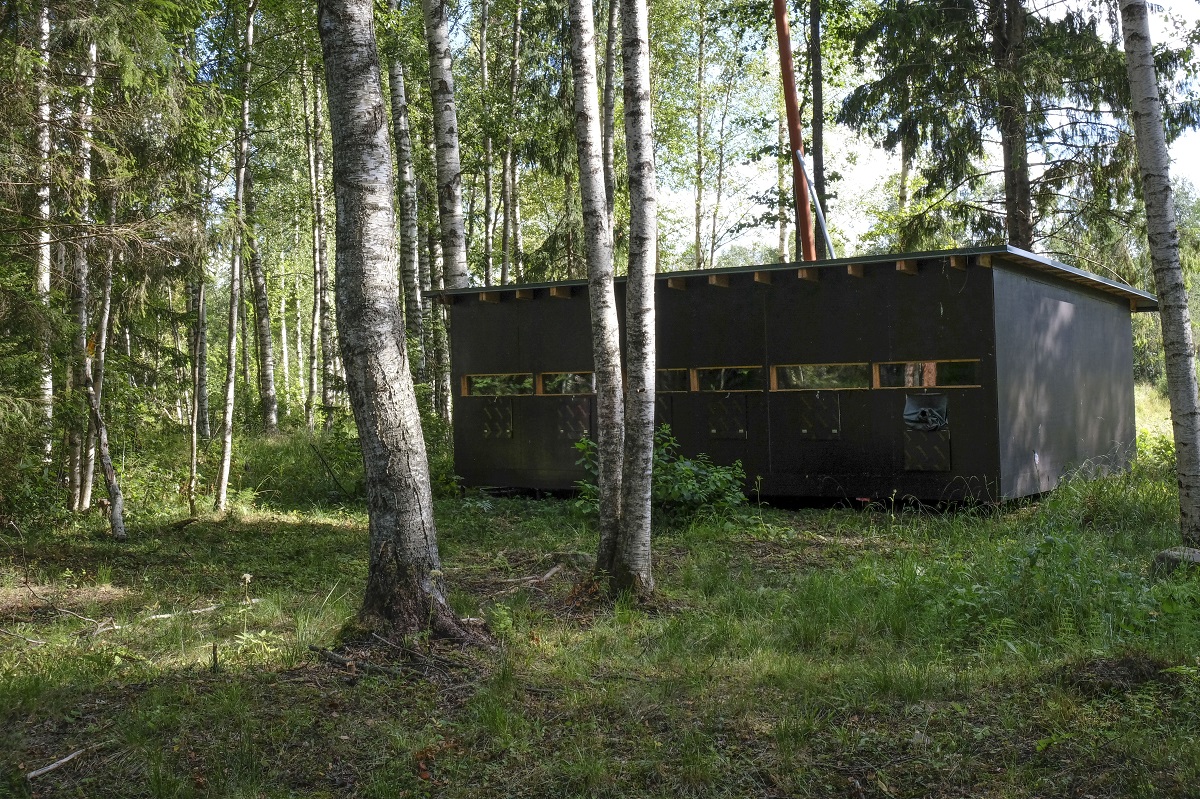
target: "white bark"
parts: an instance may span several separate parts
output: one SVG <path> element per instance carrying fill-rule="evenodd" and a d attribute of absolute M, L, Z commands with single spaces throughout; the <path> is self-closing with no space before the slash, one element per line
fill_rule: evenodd
<path fill-rule="evenodd" d="M 242 301 L 242 238 L 245 220 L 245 186 L 249 155 L 249 128 L 248 89 L 251 66 L 249 55 L 253 42 L 257 0 L 250 0 L 246 10 L 246 19 L 243 35 L 242 87 L 243 93 L 242 113 L 236 145 L 234 172 L 234 235 L 231 249 L 229 322 L 228 327 L 227 365 L 222 430 L 222 452 L 217 481 L 215 508 L 218 512 L 224 511 L 227 505 L 228 485 L 232 460 L 233 433 L 239 312 Z"/>
<path fill-rule="evenodd" d="M 615 95 L 619 14 L 619 0 L 608 0 L 608 8 L 605 47 L 605 77 L 603 91 L 603 125 L 602 129 L 605 189 L 609 228 L 615 237 L 614 203 L 615 199 Z"/>
<path fill-rule="evenodd" d="M 389 61 L 389 83 L 391 98 L 392 128 L 397 160 L 400 249 L 400 273 L 407 336 L 417 342 L 422 342 L 421 293 L 418 276 L 418 217 L 416 181 L 413 163 L 413 150 L 403 66 L 398 58 L 393 56 Z M 398 0 L 391 0 L 392 9 L 398 8 Z"/>
<path fill-rule="evenodd" d="M 48 0 L 43 0 L 38 7 L 38 48 L 41 61 L 37 71 L 37 110 L 36 133 L 38 156 L 37 200 L 39 227 L 34 283 L 35 296 L 43 312 L 49 319 L 51 279 L 51 250 L 50 217 L 51 210 L 50 163 L 51 152 L 49 75 L 50 55 L 50 20 Z M 40 343 L 39 405 L 44 424 L 43 449 L 46 460 L 51 458 L 53 413 L 52 333 L 46 325 Z"/>
<path fill-rule="evenodd" d="M 459 136 L 446 0 L 422 0 L 426 40 L 429 58 L 439 218 L 447 288 L 462 288 L 468 285 L 467 260 L 464 219 L 462 208 L 462 181 Z"/>
<path fill-rule="evenodd" d="M 627 371 L 627 393 L 624 446 L 624 476 L 621 531 L 611 570 L 614 589 L 645 597 L 654 591 L 651 550 L 651 494 L 655 400 L 655 339 L 654 276 L 657 252 L 657 200 L 653 134 L 647 0 L 622 0 L 624 99 L 625 131 L 630 192 L 631 220 L 626 307 Z"/>
<path fill-rule="evenodd" d="M 340 344 L 347 377 L 347 387 L 362 446 L 366 476 L 371 543 L 368 581 L 361 617 L 395 632 L 410 633 L 423 629 L 460 638 L 466 634 L 449 606 L 438 553 L 425 448 L 399 313 L 394 228 L 392 165 L 370 0 L 320 0 L 319 16 L 334 146 L 334 178 L 336 207 L 336 293 Z"/>
<path fill-rule="evenodd" d="M 301 88 L 305 122 L 305 140 L 308 159 L 313 271 L 313 296 L 311 316 L 305 411 L 306 425 L 309 431 L 315 430 L 315 410 L 319 388 L 318 364 L 322 362 L 320 354 L 322 343 L 322 321 L 328 318 L 323 308 L 325 297 L 326 256 L 323 182 L 323 159 L 321 155 L 321 109 L 319 80 L 314 83 L 314 97 L 310 112 L 307 89 L 309 76 L 307 70 L 302 65 Z"/>
<path fill-rule="evenodd" d="M 612 242 L 605 190 L 600 115 L 597 98 L 596 55 L 592 0 L 570 0 L 571 56 L 574 86 L 575 135 L 578 155 L 592 335 L 592 346 L 596 380 L 598 481 L 601 551 L 607 542 L 615 542 L 620 528 L 624 425 L 619 329 L 615 297 Z"/>
<path fill-rule="evenodd" d="M 98 70 L 98 47 L 94 40 L 89 43 L 82 79 L 79 119 L 78 177 L 79 193 L 76 210 L 81 228 L 79 238 L 74 246 L 73 269 L 73 314 L 75 326 L 73 346 L 72 383 L 81 394 L 92 365 L 88 350 L 90 286 L 91 212 L 92 106 L 94 86 Z M 72 510 L 81 511 L 86 510 L 83 476 L 85 456 L 84 447 L 88 423 L 81 420 L 71 426 L 69 435 L 70 461 L 70 502 Z"/>
<path fill-rule="evenodd" d="M 1200 407 L 1188 297 L 1180 262 L 1179 242 L 1162 117 L 1162 105 L 1158 90 L 1148 20 L 1148 9 L 1144 0 L 1121 0 L 1122 27 L 1132 102 L 1139 170 L 1142 183 L 1153 272 L 1160 310 L 1169 396 L 1176 451 L 1182 537 L 1189 546 L 1200 546 Z"/>
<path fill-rule="evenodd" d="M 258 245 L 256 225 L 256 201 L 253 185 L 253 172 L 248 169 L 246 176 L 246 207 L 247 213 L 245 235 L 250 256 L 248 266 L 251 279 L 253 305 L 255 313 L 255 338 L 258 367 L 258 385 L 261 418 L 264 431 L 271 435 L 278 431 L 278 401 L 275 382 L 273 336 L 267 282 L 261 251 Z M 249 140 L 249 86 L 247 73 L 246 96 L 243 102 L 244 121 L 247 125 L 246 134 Z"/>
<path fill-rule="evenodd" d="M 502 227 L 502 259 L 500 285 L 508 284 L 519 270 L 519 215 L 516 210 L 516 177 L 517 171 L 513 132 L 518 120 L 517 93 L 520 71 L 522 0 L 517 0 L 514 17 L 510 56 L 509 93 L 509 123 L 502 163 L 502 199 L 504 217 Z"/>

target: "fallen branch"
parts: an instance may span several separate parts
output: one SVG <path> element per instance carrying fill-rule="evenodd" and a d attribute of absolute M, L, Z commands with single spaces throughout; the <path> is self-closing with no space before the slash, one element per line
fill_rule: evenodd
<path fill-rule="evenodd" d="M 537 576 L 507 579 L 497 581 L 503 583 L 543 583 L 563 568 L 563 564 L 559 563 L 538 578 Z"/>
<path fill-rule="evenodd" d="M 125 625 L 114 625 L 106 626 L 97 622 L 98 628 L 94 634 L 127 628 L 141 622 L 168 619 L 182 616 L 203 614 L 213 612 L 223 607 L 223 605 L 217 604 L 201 608 L 168 613 L 150 615 L 144 618 Z M 246 606 L 252 606 L 261 602 L 260 598 L 254 598 L 239 604 Z"/>
<path fill-rule="evenodd" d="M 15 633 L 3 628 L 0 628 L 0 633 L 15 638 L 20 639 L 34 646 L 38 646 L 47 644 L 47 642 L 42 640 L 29 638 L 19 634 Z"/>
<path fill-rule="evenodd" d="M 100 747 L 109 742 L 102 742 L 76 751 L 44 767 L 31 772 L 25 775 L 27 780 L 32 780 L 57 769 L 74 759 L 84 754 Z"/>

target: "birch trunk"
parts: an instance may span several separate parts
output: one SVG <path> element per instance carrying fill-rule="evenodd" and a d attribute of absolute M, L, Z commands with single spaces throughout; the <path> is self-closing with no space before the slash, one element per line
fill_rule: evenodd
<path fill-rule="evenodd" d="M 705 260 L 702 242 L 704 175 L 704 120 L 705 78 L 705 56 L 706 30 L 702 7 L 698 12 L 698 46 L 696 79 L 695 134 L 696 157 L 694 179 L 694 268 L 699 269 L 704 267 Z"/>
<path fill-rule="evenodd" d="M 820 0 L 810 0 L 809 15 L 810 30 L 809 43 L 810 76 L 812 85 L 812 131 L 811 150 L 813 190 L 824 213 L 828 213 L 826 200 L 825 177 L 823 154 L 824 126 L 825 122 L 823 100 L 823 60 L 820 23 L 821 13 Z M 815 244 L 817 260 L 823 260 L 829 257 L 826 248 L 824 235 L 817 235 Z"/>
<path fill-rule="evenodd" d="M 392 166 L 370 0 L 320 0 L 318 20 L 323 49 L 334 147 L 334 179 L 336 202 L 336 256 L 339 339 L 347 376 L 347 387 L 363 450 L 371 537 L 368 581 L 360 616 L 364 622 L 404 636 L 424 630 L 458 639 L 470 637 L 449 606 L 437 545 L 426 453 L 396 297 L 398 292 L 392 197 Z"/>
<path fill-rule="evenodd" d="M 647 0 L 622 0 L 624 107 L 631 215 L 626 309 L 627 371 L 627 398 L 625 422 L 622 515 L 621 529 L 611 564 L 611 589 L 644 598 L 654 591 L 651 548 L 651 497 L 655 403 L 655 335 L 654 278 L 657 250 L 657 197 L 654 152 Z"/>
<path fill-rule="evenodd" d="M 518 221 L 514 206 L 516 162 L 513 131 L 516 127 L 518 118 L 517 93 L 520 71 L 520 57 L 522 2 L 517 0 L 514 16 L 514 22 L 510 55 L 509 86 L 509 123 L 502 163 L 502 199 L 504 219 L 502 225 L 502 259 L 500 284 L 505 285 L 512 280 Z"/>
<path fill-rule="evenodd" d="M 465 228 L 462 207 L 462 182 L 458 124 L 455 97 L 455 86 L 452 71 L 447 2 L 443 0 L 422 0 L 426 40 L 429 59 L 437 183 L 438 207 L 447 288 L 462 288 L 468 285 Z"/>
<path fill-rule="evenodd" d="M 191 351 L 192 360 L 193 398 L 189 451 L 189 475 L 187 488 L 190 516 L 197 516 L 197 504 L 196 500 L 198 477 L 198 444 L 201 433 L 202 411 L 206 404 L 201 399 L 206 393 L 206 387 L 202 381 L 204 365 L 203 360 L 206 356 L 206 349 L 203 338 L 204 326 L 199 323 L 194 332 Z M 202 271 L 194 285 L 192 302 L 197 319 L 203 319 L 206 312 L 206 290 Z"/>
<path fill-rule="evenodd" d="M 405 326 L 407 337 L 419 343 L 422 339 L 421 295 L 418 277 L 418 217 L 416 183 L 413 162 L 413 148 L 403 67 L 398 57 L 389 59 L 389 83 L 391 95 L 392 129 L 397 158 L 400 254 L 400 275 L 405 313 Z M 391 0 L 391 7 L 396 10 L 399 6 L 398 0 Z"/>
<path fill-rule="evenodd" d="M 724 138 L 734 82 L 731 76 L 727 75 L 724 84 L 724 94 L 719 121 L 717 135 L 716 171 L 714 191 L 715 195 L 710 217 L 711 221 L 709 244 L 707 258 L 707 265 L 711 270 L 715 265 L 715 252 L 718 242 L 718 225 L 723 194 L 726 165 L 726 144 Z"/>
<path fill-rule="evenodd" d="M 37 110 L 36 133 L 38 158 L 37 197 L 39 227 L 34 280 L 34 290 L 38 305 L 46 318 L 50 318 L 51 265 L 52 255 L 50 224 L 51 205 L 50 168 L 51 144 L 51 110 L 49 86 L 50 48 L 50 17 L 48 0 L 38 4 L 38 49 L 41 62 L 37 69 Z M 49 461 L 52 456 L 54 391 L 52 361 L 52 332 L 50 326 L 46 325 L 40 338 L 38 402 L 44 428 L 42 442 L 44 460 Z"/>
<path fill-rule="evenodd" d="M 778 225 L 778 238 L 779 262 L 784 263 L 789 262 L 791 249 L 788 240 L 788 226 L 787 222 L 789 210 L 786 196 L 787 190 L 787 177 L 785 171 L 785 161 L 781 157 L 778 161 L 777 174 L 778 210 L 779 214 Z M 778 145 L 781 153 L 786 153 L 788 148 L 787 133 L 784 121 L 781 117 L 777 122 Z"/>
<path fill-rule="evenodd" d="M 619 0 L 608 0 L 606 36 L 605 69 L 605 80 L 603 90 L 602 127 L 605 191 L 609 230 L 615 236 L 615 219 L 614 214 L 615 192 L 615 89 L 616 77 L 619 6 Z"/>
<path fill-rule="evenodd" d="M 112 247 L 108 247 L 105 259 L 104 281 L 101 290 L 101 301 L 100 314 L 95 327 L 95 355 L 91 365 L 91 371 L 97 403 L 102 403 L 106 361 L 109 322 L 111 315 L 111 305 L 115 254 Z M 90 506 L 94 480 L 97 430 L 89 419 L 89 430 L 84 462 L 82 507 Z M 110 201 L 109 216 L 109 227 L 115 226 L 115 203 Z"/>
<path fill-rule="evenodd" d="M 305 416 L 307 429 L 311 432 L 315 430 L 315 409 L 319 388 L 319 375 L 318 368 L 321 361 L 322 329 L 324 293 L 324 279 L 326 272 L 326 255 L 322 159 L 320 155 L 321 147 L 320 85 L 314 73 L 314 94 L 311 110 L 308 101 L 308 72 L 305 64 L 302 68 L 301 81 L 302 103 L 304 108 L 305 138 L 308 161 L 310 207 L 312 226 L 313 295 L 311 316 Z"/>
<path fill-rule="evenodd" d="M 489 0 L 481 0 L 480 38 L 479 43 L 480 75 L 484 123 L 483 185 L 484 193 L 483 235 L 483 274 L 485 286 L 490 286 L 492 281 L 493 253 L 493 179 L 492 168 L 493 146 L 491 134 L 487 40 L 489 21 Z"/>
<path fill-rule="evenodd" d="M 1162 103 L 1159 95 L 1149 28 L 1147 4 L 1141 0 L 1121 0 L 1120 5 L 1139 168 L 1146 208 L 1147 228 L 1154 279 L 1159 302 L 1168 386 L 1176 453 L 1183 542 L 1189 546 L 1200 547 L 1200 405 L 1194 357 L 1195 353 L 1187 291 L 1180 262 L 1179 241 L 1162 116 Z"/>
<path fill-rule="evenodd" d="M 265 270 L 257 238 L 256 223 L 256 202 L 253 185 L 253 172 L 248 170 L 246 176 L 246 206 L 247 216 L 245 233 L 249 255 L 248 269 L 251 279 L 253 304 L 255 312 L 255 338 L 258 370 L 257 371 L 261 419 L 264 431 L 269 435 L 278 432 L 278 400 L 276 391 L 273 340 L 270 306 Z M 248 123 L 249 107 L 248 94 L 244 109 Z"/>
<path fill-rule="evenodd" d="M 235 218 L 230 271 L 230 294 L 226 378 L 222 430 L 222 453 L 218 474 L 215 504 L 216 511 L 223 512 L 227 506 L 228 484 L 232 460 L 234 409 L 236 392 L 237 352 L 239 314 L 242 302 L 242 238 L 245 221 L 245 187 L 249 153 L 249 123 L 248 94 L 251 65 L 249 55 L 253 42 L 257 0 L 249 0 L 243 37 L 242 89 L 243 93 L 242 116 L 236 143 L 234 171 L 234 214 Z"/>
<path fill-rule="evenodd" d="M 571 0 L 570 5 L 571 57 L 574 91 L 575 133 L 579 163 L 580 186 L 596 387 L 598 479 L 601 553 L 614 547 L 621 525 L 622 461 L 624 430 L 620 342 L 614 284 L 614 267 L 605 191 L 600 116 L 597 98 L 596 55 L 592 0 Z M 605 558 L 605 568 L 613 560 Z"/>
<path fill-rule="evenodd" d="M 110 502 L 108 512 L 112 534 L 116 541 L 127 541 L 127 536 L 123 516 L 123 496 L 115 470 L 111 459 L 107 429 L 100 411 L 99 402 L 90 375 L 85 373 L 83 387 L 87 401 L 90 418 L 98 433 L 99 455 Z"/>
<path fill-rule="evenodd" d="M 285 417 L 290 415 L 288 398 L 290 394 L 291 379 L 290 358 L 290 345 L 287 322 L 288 309 L 287 304 L 287 280 L 286 257 L 281 261 L 279 292 L 279 310 L 282 371 L 283 381 L 282 390 L 280 395 L 282 408 Z"/>
<path fill-rule="evenodd" d="M 82 77 L 82 90 L 78 115 L 79 123 L 78 175 L 79 195 L 76 210 L 81 230 L 78 241 L 74 243 L 73 264 L 73 301 L 72 314 L 75 327 L 72 352 L 72 383 L 78 391 L 82 392 L 91 367 L 88 345 L 90 288 L 91 211 L 92 105 L 94 86 L 98 69 L 98 47 L 94 40 L 88 43 L 86 62 Z M 70 468 L 70 507 L 76 511 L 86 510 L 83 476 L 85 455 L 84 450 L 88 422 L 82 420 L 71 425 L 69 436 Z"/>

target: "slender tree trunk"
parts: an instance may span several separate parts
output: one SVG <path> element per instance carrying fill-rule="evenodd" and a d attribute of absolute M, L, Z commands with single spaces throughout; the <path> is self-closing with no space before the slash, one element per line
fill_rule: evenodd
<path fill-rule="evenodd" d="M 442 238 L 443 255 L 446 265 L 446 284 L 448 288 L 462 288 L 468 285 L 465 227 L 462 209 L 461 165 L 454 79 L 452 73 L 447 0 L 422 0 L 426 39 L 430 64 L 430 78 L 435 142 L 439 222 Z"/>
<path fill-rule="evenodd" d="M 249 169 L 246 176 L 246 199 L 247 221 L 245 233 L 249 255 L 248 269 L 251 279 L 256 331 L 255 337 L 258 368 L 258 387 L 261 417 L 264 431 L 268 434 L 278 433 L 278 401 L 275 383 L 273 337 L 267 281 L 261 253 L 258 243 L 256 227 L 256 199 L 254 194 L 253 171 Z"/>
<path fill-rule="evenodd" d="M 1200 548 L 1200 389 L 1197 384 L 1195 353 L 1187 290 L 1180 261 L 1179 240 L 1162 115 L 1149 26 L 1147 4 L 1141 0 L 1121 0 L 1120 5 L 1128 79 L 1130 84 L 1139 171 L 1143 189 L 1153 274 L 1159 303 L 1173 430 L 1175 441 L 1183 543 Z"/>
<path fill-rule="evenodd" d="M 194 330 L 191 351 L 192 361 L 193 397 L 189 452 L 189 475 L 187 491 L 190 515 L 197 516 L 197 498 L 199 438 L 201 437 L 201 424 L 204 417 L 206 402 L 201 401 L 208 391 L 203 381 L 206 346 L 204 341 L 205 325 L 198 322 Z M 206 296 L 205 277 L 202 268 L 195 279 L 193 285 L 193 307 L 197 320 L 203 320 L 206 314 Z"/>
<path fill-rule="evenodd" d="M 824 127 L 825 122 L 823 94 L 823 65 L 821 21 L 821 0 L 810 0 L 809 9 L 810 32 L 808 45 L 812 88 L 812 141 L 811 153 L 814 190 L 819 203 L 824 213 L 828 214 L 823 151 Z M 829 257 L 825 244 L 824 236 L 817 235 L 815 243 L 817 259 L 823 260 Z"/>
<path fill-rule="evenodd" d="M 436 234 L 426 225 L 420 225 L 418 231 L 418 279 L 420 290 L 420 308 L 422 336 L 420 345 L 421 359 L 417 371 L 417 381 L 423 383 L 431 381 L 430 372 L 432 371 L 434 358 L 433 325 L 433 309 L 431 293 L 433 285 L 429 242 L 436 238 Z M 434 198 L 426 183 L 418 178 L 418 192 L 419 200 L 427 209 Z"/>
<path fill-rule="evenodd" d="M 418 277 L 418 218 L 416 182 L 413 164 L 413 146 L 409 123 L 408 105 L 402 64 L 397 56 L 389 59 L 389 70 L 393 135 L 397 158 L 400 255 L 400 277 L 405 313 L 405 325 L 407 337 L 417 342 L 422 340 L 421 294 Z M 398 0 L 390 0 L 393 11 L 399 7 Z"/>
<path fill-rule="evenodd" d="M 449 422 L 451 414 L 451 402 L 450 359 L 448 321 L 443 303 L 432 305 L 430 322 L 431 326 L 431 346 L 432 352 L 430 378 L 432 382 L 434 407 L 439 416 Z M 430 278 L 434 289 L 441 290 L 446 288 L 445 277 L 445 262 L 441 247 L 441 240 L 436 234 L 435 229 L 431 227 L 428 242 Z"/>
<path fill-rule="evenodd" d="M 113 538 L 118 541 L 127 541 L 127 536 L 123 516 L 123 496 L 111 457 L 107 429 L 100 410 L 99 402 L 94 389 L 90 375 L 85 372 L 83 376 L 83 386 L 87 400 L 90 417 L 98 433 L 100 459 L 110 503 L 108 512 Z"/>
<path fill-rule="evenodd" d="M 109 321 L 111 317 L 111 306 L 115 252 L 113 247 L 109 246 L 106 250 L 103 283 L 101 289 L 101 302 L 100 313 L 95 328 L 95 345 L 91 368 L 97 403 L 102 403 L 106 360 Z M 88 436 L 87 440 L 83 473 L 81 507 L 86 508 L 90 507 L 94 481 L 97 431 L 89 417 Z M 110 228 L 115 227 L 115 199 L 109 198 L 108 223 Z"/>
<path fill-rule="evenodd" d="M 280 335 L 281 346 L 280 350 L 282 365 L 283 384 L 280 396 L 283 413 L 285 417 L 289 415 L 289 406 L 288 399 L 290 392 L 291 380 L 290 357 L 290 344 L 288 335 L 287 318 L 288 313 L 287 304 L 287 273 L 286 264 L 286 256 L 281 262 L 280 274 L 279 301 Z"/>
<path fill-rule="evenodd" d="M 1026 11 L 1021 0 L 992 0 L 992 52 L 997 74 L 996 82 L 1005 188 L 1006 225 L 1010 245 L 1029 250 L 1033 248 L 1032 207 L 1028 153 L 1026 139 L 1027 117 L 1026 95 L 1023 80 L 1023 67 L 1025 52 Z"/>
<path fill-rule="evenodd" d="M 521 173 L 519 160 L 514 159 L 512 166 L 513 236 L 512 275 L 514 282 L 522 282 L 524 277 L 523 266 L 523 255 L 524 251 L 521 209 L 521 190 L 520 177 Z"/>
<path fill-rule="evenodd" d="M 696 82 L 695 128 L 696 154 L 694 180 L 694 267 L 698 269 L 703 268 L 705 261 L 702 240 L 704 182 L 704 139 L 705 63 L 706 28 L 703 5 L 697 9 L 698 17 L 698 40 Z"/>
<path fill-rule="evenodd" d="M 607 541 L 615 542 L 620 530 L 624 424 L 624 413 L 618 319 L 613 280 L 615 275 L 605 193 L 600 116 L 597 100 L 596 54 L 592 0 L 570 0 L 571 58 L 574 87 L 575 134 L 578 152 L 592 336 L 592 348 L 596 374 L 597 444 L 601 551 Z"/>
<path fill-rule="evenodd" d="M 651 502 L 656 362 L 654 294 L 654 275 L 657 256 L 657 200 L 651 89 L 647 0 L 622 0 L 624 108 L 631 214 L 626 310 L 626 396 L 621 528 L 609 569 L 613 591 L 627 591 L 644 599 L 654 591 L 651 546 Z M 605 554 L 602 539 L 601 556 Z"/>
<path fill-rule="evenodd" d="M 482 96 L 484 124 L 483 139 L 483 180 L 484 202 L 483 225 L 483 274 L 485 287 L 492 284 L 493 253 L 493 176 L 492 172 L 493 144 L 491 133 L 490 90 L 488 65 L 489 59 L 487 43 L 489 23 L 489 0 L 480 0 L 480 30 L 479 35 L 480 87 Z"/>
<path fill-rule="evenodd" d="M 718 223 L 723 193 L 726 164 L 726 150 L 725 137 L 726 125 L 731 102 L 731 96 L 734 83 L 732 75 L 727 75 L 724 84 L 724 93 L 718 127 L 717 138 L 716 169 L 714 193 L 715 195 L 711 215 L 710 237 L 707 258 L 707 265 L 711 270 L 715 265 L 715 252 L 718 242 Z"/>
<path fill-rule="evenodd" d="M 787 201 L 787 174 L 785 170 L 786 161 L 781 158 L 778 160 L 777 177 L 778 209 L 778 246 L 780 262 L 789 262 L 791 250 L 788 239 L 788 225 L 789 205 Z M 786 153 L 788 148 L 786 126 L 782 117 L 778 121 L 778 143 L 781 153 Z"/>
<path fill-rule="evenodd" d="M 51 111 L 49 79 L 50 55 L 50 16 L 48 0 L 38 3 L 38 49 L 41 62 L 37 68 L 37 109 L 36 134 L 38 157 L 37 198 L 38 214 L 37 251 L 34 280 L 34 290 L 38 305 L 48 321 L 50 316 L 51 266 L 52 252 L 50 226 L 51 202 L 51 171 L 50 167 L 51 147 Z M 39 339 L 39 375 L 38 398 L 40 416 L 44 425 L 42 444 L 44 461 L 49 462 L 52 454 L 54 389 L 52 362 L 52 344 L 53 334 L 50 324 L 44 324 Z"/>
<path fill-rule="evenodd" d="M 310 432 L 315 430 L 315 409 L 319 387 L 319 364 L 327 361 L 321 356 L 323 321 L 328 318 L 323 309 L 326 262 L 322 141 L 320 81 L 314 79 L 314 94 L 310 115 L 307 92 L 308 78 L 307 70 L 302 67 L 301 86 L 305 117 L 305 136 L 309 167 L 310 208 L 312 223 L 313 290 L 305 414 L 306 425 Z"/>
<path fill-rule="evenodd" d="M 295 357 L 297 376 L 297 384 L 301 397 L 307 397 L 307 374 L 305 370 L 306 361 L 303 341 L 304 337 L 303 317 L 300 276 L 298 272 L 293 274 L 293 281 L 295 344 Z"/>
<path fill-rule="evenodd" d="M 72 367 L 72 384 L 82 393 L 91 365 L 88 349 L 90 286 L 91 215 L 92 171 L 92 113 L 93 91 L 98 69 L 98 47 L 94 40 L 88 43 L 86 66 L 83 71 L 79 115 L 78 185 L 79 191 L 77 206 L 78 220 L 81 230 L 78 240 L 74 245 L 73 270 L 73 301 L 72 314 L 75 327 L 73 340 Z M 88 425 L 87 421 L 81 420 L 71 425 L 69 436 L 70 464 L 70 504 L 74 511 L 86 510 L 83 476 L 85 455 L 84 446 Z"/>
<path fill-rule="evenodd" d="M 518 118 L 517 93 L 520 71 L 520 56 L 522 0 L 517 0 L 514 12 L 514 22 L 511 43 L 509 79 L 509 112 L 510 116 L 503 157 L 502 170 L 502 201 L 504 209 L 504 218 L 502 228 L 502 261 L 500 281 L 501 285 L 509 283 L 514 273 L 512 268 L 518 221 L 514 210 L 516 161 L 513 132 L 516 127 Z"/>
<path fill-rule="evenodd" d="M 227 356 L 227 369 L 222 430 L 222 455 L 218 473 L 215 509 L 219 512 L 226 510 L 229 480 L 232 461 L 234 410 L 236 391 L 236 371 L 239 314 L 242 302 L 242 251 L 245 222 L 245 193 L 249 154 L 249 91 L 251 64 L 250 57 L 254 36 L 254 19 L 258 0 L 250 0 L 247 9 L 242 45 L 243 61 L 241 69 L 243 98 L 242 115 L 236 146 L 234 172 L 234 213 L 235 219 L 230 272 L 230 299 Z M 243 357 L 243 372 L 249 371 Z M 244 376 L 244 381 L 248 383 L 248 376 Z"/>
<path fill-rule="evenodd" d="M 607 0 L 607 20 L 605 44 L 605 75 L 603 91 L 602 118 L 602 143 L 606 204 L 609 230 L 615 238 L 615 218 L 614 214 L 615 192 L 615 98 L 617 55 L 617 42 L 620 37 L 618 26 L 619 16 L 619 0 Z"/>

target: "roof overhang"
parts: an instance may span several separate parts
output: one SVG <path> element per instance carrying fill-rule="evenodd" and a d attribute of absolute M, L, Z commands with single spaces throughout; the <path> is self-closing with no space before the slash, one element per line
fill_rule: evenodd
<path fill-rule="evenodd" d="M 876 264 L 924 263 L 941 260 L 964 268 L 968 265 L 989 266 L 997 259 L 1031 269 L 1057 279 L 1073 283 L 1109 294 L 1125 300 L 1133 312 L 1158 311 L 1158 302 L 1154 295 L 1121 282 L 1115 281 L 1009 245 L 898 254 L 875 255 L 810 262 L 797 262 L 701 270 L 690 270 L 659 273 L 655 275 L 657 281 L 674 281 L 737 274 L 763 274 L 798 270 L 850 269 Z M 484 294 L 494 296 L 498 293 L 516 291 L 525 292 L 541 288 L 564 288 L 587 285 L 587 279 L 554 282 L 439 290 L 431 293 L 449 299 L 461 295 Z M 625 277 L 618 277 L 617 281 L 624 281 Z"/>

